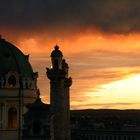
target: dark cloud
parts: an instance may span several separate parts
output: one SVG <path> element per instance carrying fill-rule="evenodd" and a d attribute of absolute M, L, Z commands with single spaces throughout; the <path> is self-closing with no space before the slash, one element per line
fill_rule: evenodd
<path fill-rule="evenodd" d="M 138 0 L 101 0 L 102 1 L 96 0 L 0 0 L 0 27 L 8 27 L 15 28 L 19 27 L 20 31 L 21 30 L 29 29 L 38 31 L 40 28 L 53 29 L 55 26 L 55 29 L 61 27 L 66 28 L 68 30 L 72 30 L 69 27 L 77 28 L 85 30 L 89 28 L 95 28 L 103 31 L 104 32 L 119 33 L 140 32 L 140 1 Z"/>
<path fill-rule="evenodd" d="M 114 68 L 119 67 L 117 68 L 126 67 L 139 67 L 140 65 L 140 55 L 139 51 L 132 52 L 132 51 L 127 52 L 123 52 L 114 50 L 115 51 L 109 50 L 102 50 L 95 49 L 88 51 L 88 50 L 83 53 L 84 52 L 81 52 L 74 54 L 70 57 L 69 56 L 70 65 L 74 66 L 72 67 L 73 71 L 78 70 L 79 70 L 81 74 L 82 70 L 84 72 L 88 69 L 99 69 L 110 68 Z M 80 56 L 80 59 L 77 59 L 77 56 Z M 83 62 L 87 62 L 88 63 L 83 63 Z M 109 73 L 111 74 L 110 71 Z"/>

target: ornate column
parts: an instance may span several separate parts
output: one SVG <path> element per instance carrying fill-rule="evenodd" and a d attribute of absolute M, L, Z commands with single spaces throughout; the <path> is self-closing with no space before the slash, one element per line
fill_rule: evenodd
<path fill-rule="evenodd" d="M 51 140 L 70 140 L 70 112 L 69 95 L 69 88 L 72 83 L 72 79 L 70 78 L 68 78 L 68 66 L 64 61 L 62 58 L 63 56 L 61 51 L 60 51 L 58 46 L 55 46 L 55 50 L 51 53 L 52 67 L 51 69 L 47 68 L 47 76 L 50 80 L 50 101 L 52 114 L 51 123 Z"/>

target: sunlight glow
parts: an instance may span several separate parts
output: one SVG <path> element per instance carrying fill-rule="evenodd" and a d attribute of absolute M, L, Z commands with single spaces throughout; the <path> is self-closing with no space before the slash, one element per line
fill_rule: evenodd
<path fill-rule="evenodd" d="M 99 90 L 96 92 L 88 92 L 87 94 L 91 97 L 88 101 L 88 103 L 94 102 L 95 106 L 98 104 L 98 107 L 101 103 L 101 106 L 109 104 L 109 107 L 107 108 L 114 108 L 114 104 L 115 104 L 115 108 L 126 109 L 132 107 L 134 109 L 139 109 L 140 107 L 140 75 L 135 75 L 135 76 L 125 79 L 114 82 L 109 84 L 105 84 L 99 87 Z M 98 97 L 98 98 L 95 97 L 99 96 Z M 112 107 L 111 105 L 112 103 Z"/>

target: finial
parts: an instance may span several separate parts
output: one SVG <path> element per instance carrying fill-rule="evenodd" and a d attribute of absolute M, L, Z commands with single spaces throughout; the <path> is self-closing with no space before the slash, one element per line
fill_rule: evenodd
<path fill-rule="evenodd" d="M 59 50 L 59 46 L 56 44 L 55 48 L 54 46 L 55 50 Z"/>
<path fill-rule="evenodd" d="M 56 47 L 55 45 L 53 52 L 52 50 L 51 56 L 52 58 L 55 57 L 62 57 L 63 55 L 61 51 L 60 52 L 59 47 L 56 43 Z"/>

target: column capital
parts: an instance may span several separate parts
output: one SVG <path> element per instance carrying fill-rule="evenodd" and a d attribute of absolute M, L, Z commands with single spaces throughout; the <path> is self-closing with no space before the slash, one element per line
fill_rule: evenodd
<path fill-rule="evenodd" d="M 46 73 L 47 77 L 51 80 L 56 79 L 65 79 L 66 73 L 65 71 L 61 69 L 57 70 L 47 68 L 47 72 Z"/>

